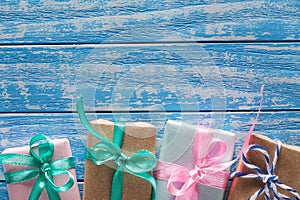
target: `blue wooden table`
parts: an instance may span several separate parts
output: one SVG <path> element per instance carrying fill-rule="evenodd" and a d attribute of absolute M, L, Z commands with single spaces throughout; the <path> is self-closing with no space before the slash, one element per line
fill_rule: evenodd
<path fill-rule="evenodd" d="M 74 103 L 80 96 L 84 98 L 89 119 L 102 118 L 119 121 L 145 121 L 157 126 L 158 134 L 157 141 L 159 154 L 159 146 L 167 119 L 174 119 L 231 131 L 237 134 L 236 155 L 256 115 L 260 97 L 260 86 L 265 83 L 265 98 L 263 104 L 263 110 L 255 131 L 293 145 L 300 145 L 300 70 L 300 2 L 296 0 L 263 1 L 221 0 L 182 0 L 136 1 L 114 0 L 110 1 L 40 0 L 5 0 L 0 2 L 0 149 L 28 144 L 29 139 L 36 134 L 44 134 L 54 138 L 66 137 L 70 140 L 75 158 L 77 175 L 81 191 L 83 182 L 85 141 L 86 132 L 79 122 Z M 0 177 L 0 194 L 2 199 L 8 199 L 2 167 Z"/>

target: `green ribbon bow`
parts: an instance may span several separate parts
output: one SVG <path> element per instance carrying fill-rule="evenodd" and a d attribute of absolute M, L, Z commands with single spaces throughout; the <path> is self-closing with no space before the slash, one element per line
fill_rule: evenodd
<path fill-rule="evenodd" d="M 114 136 L 113 143 L 105 137 L 101 136 L 98 132 L 94 130 L 85 116 L 85 112 L 83 106 L 82 98 L 80 98 L 77 103 L 77 110 L 81 121 L 85 128 L 93 135 L 101 141 L 90 148 L 87 149 L 87 158 L 93 161 L 94 164 L 99 165 L 103 165 L 109 161 L 113 161 L 117 164 L 117 168 L 114 174 L 112 183 L 111 200 L 122 200 L 122 193 L 124 177 L 124 171 L 139 177 L 147 181 L 152 185 L 153 191 L 152 200 L 156 200 L 156 183 L 154 177 L 148 173 L 151 170 L 157 165 L 157 160 L 155 156 L 150 152 L 146 150 L 141 150 L 136 152 L 131 156 L 127 156 L 123 154 L 120 148 L 121 147 L 124 135 L 124 125 L 114 125 Z"/>
<path fill-rule="evenodd" d="M 59 200 L 60 198 L 58 192 L 64 192 L 68 190 L 73 186 L 74 182 L 74 177 L 68 170 L 75 167 L 74 162 L 72 157 L 65 158 L 61 158 L 54 161 L 51 161 L 54 151 L 54 145 L 52 141 L 47 137 L 43 135 L 37 135 L 30 139 L 30 155 L 22 154 L 9 153 L 0 155 L 0 160 L 2 164 L 27 166 L 34 167 L 31 169 L 26 169 L 9 172 L 4 172 L 6 183 L 8 184 L 12 184 L 26 181 L 37 177 L 37 178 L 28 199 L 31 200 L 38 200 L 43 190 L 46 189 L 48 196 L 50 200 Z M 57 186 L 53 181 L 53 176 L 57 176 L 67 174 L 69 177 L 68 181 L 62 186 Z M 38 145 L 34 145 L 38 142 Z"/>

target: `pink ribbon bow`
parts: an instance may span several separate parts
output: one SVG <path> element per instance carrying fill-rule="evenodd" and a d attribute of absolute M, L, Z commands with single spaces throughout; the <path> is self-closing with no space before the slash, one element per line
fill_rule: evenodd
<path fill-rule="evenodd" d="M 190 170 L 186 168 L 176 164 L 162 161 L 158 161 L 157 171 L 156 174 L 156 178 L 163 180 L 167 180 L 168 184 L 167 186 L 168 190 L 172 195 L 176 196 L 175 200 L 198 199 L 197 183 L 203 184 L 217 188 L 226 189 L 227 183 L 229 176 L 229 172 L 226 171 L 226 169 L 234 164 L 240 158 L 242 154 L 248 147 L 251 136 L 259 117 L 262 108 L 264 85 L 262 85 L 260 92 L 261 96 L 259 108 L 255 119 L 247 134 L 242 147 L 238 155 L 235 159 L 228 162 L 220 163 L 221 160 L 225 153 L 226 149 L 226 145 L 223 141 L 212 139 L 214 134 L 202 134 L 197 131 L 194 141 L 193 153 L 194 157 L 194 169 Z M 181 183 L 181 187 L 179 190 L 174 184 L 177 183 Z"/>
<path fill-rule="evenodd" d="M 225 190 L 227 185 L 229 174 L 220 163 L 226 151 L 226 143 L 222 141 L 217 139 L 213 139 L 213 133 L 202 133 L 197 131 L 195 135 L 193 146 L 194 165 L 194 169 L 190 170 L 182 166 L 172 163 L 162 161 L 158 161 L 158 165 L 156 174 L 156 178 L 168 181 L 167 188 L 172 195 L 176 196 L 175 200 L 198 199 L 198 192 L 197 185 L 198 183 Z M 181 184 L 180 188 L 176 187 L 177 183 Z"/>

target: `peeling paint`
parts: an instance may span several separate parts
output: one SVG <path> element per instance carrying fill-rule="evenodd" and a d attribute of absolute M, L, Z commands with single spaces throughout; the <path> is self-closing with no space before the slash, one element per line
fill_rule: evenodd
<path fill-rule="evenodd" d="M 256 49 L 260 50 L 275 51 L 280 51 L 284 50 L 289 51 L 300 51 L 300 47 L 298 46 L 280 46 L 282 45 L 276 46 L 272 46 L 256 45 L 248 45 L 244 47 L 247 49 Z"/>
<path fill-rule="evenodd" d="M 295 39 L 299 38 L 298 26 L 300 22 L 297 18 L 290 20 L 281 17 L 284 16 L 290 17 L 291 13 L 298 11 L 292 1 L 288 2 L 278 2 L 275 4 L 271 2 L 259 1 L 251 1 L 235 2 L 229 3 L 225 1 L 203 5 L 194 5 L 194 2 L 186 3 L 186 6 L 179 6 L 174 2 L 170 2 L 167 6 L 162 3 L 153 5 L 147 1 L 130 2 L 124 1 L 97 2 L 93 1 L 80 2 L 73 0 L 71 1 L 43 1 L 35 6 L 29 5 L 24 0 L 18 5 L 14 5 L 14 9 L 9 8 L 5 9 L 13 16 L 3 22 L 0 32 L 0 41 L 14 43 L 74 42 L 74 38 L 79 42 L 85 43 L 136 42 L 177 41 L 222 40 L 272 40 Z M 267 18 L 254 17 L 259 13 L 266 12 L 266 6 L 273 12 L 265 13 L 271 16 Z M 61 16 L 60 12 L 71 13 L 78 11 L 76 16 L 66 14 Z M 38 17 L 33 14 L 31 19 L 29 13 L 39 13 Z M 27 18 L 22 18 L 22 11 Z M 100 9 L 95 11 L 93 5 Z M 46 8 L 47 12 L 40 11 Z M 157 9 L 151 9 L 151 5 Z"/>

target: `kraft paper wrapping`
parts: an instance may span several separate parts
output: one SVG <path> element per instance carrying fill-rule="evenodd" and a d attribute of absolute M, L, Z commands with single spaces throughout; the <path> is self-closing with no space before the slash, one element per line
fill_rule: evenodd
<path fill-rule="evenodd" d="M 195 135 L 196 129 L 201 129 L 201 128 L 187 123 L 169 120 L 166 125 L 165 129 L 164 136 L 159 158 L 160 160 L 173 163 L 178 164 L 185 167 L 189 169 L 193 169 L 194 167 L 193 153 L 192 151 L 194 135 Z M 231 161 L 234 149 L 235 139 L 236 137 L 234 133 L 229 132 L 221 130 L 213 129 L 202 129 L 201 132 L 206 133 L 209 131 L 214 133 L 214 137 L 224 141 L 227 145 L 226 154 L 221 162 Z M 220 189 L 198 184 L 199 200 L 222 200 L 224 195 L 225 191 Z M 157 200 L 173 200 L 174 196 L 169 193 L 167 189 L 167 181 L 157 179 Z"/>
<path fill-rule="evenodd" d="M 7 187 L 10 200 L 23 200 L 28 198 L 31 192 L 33 186 L 36 180 L 36 178 L 23 182 L 12 184 L 8 184 Z M 69 142 L 67 139 L 53 139 L 54 147 L 54 155 L 53 153 L 52 161 L 65 157 L 72 157 L 72 154 Z M 75 169 L 71 169 L 69 170 L 74 177 L 74 185 L 68 191 L 59 193 L 62 200 L 70 200 L 68 199 L 76 200 L 80 200 L 80 196 L 78 186 Z M 10 148 L 3 151 L 3 154 L 7 153 L 11 153 L 26 154 L 30 155 L 29 150 L 29 146 L 23 146 L 25 147 Z M 31 167 L 16 165 L 4 165 L 4 171 L 9 172 L 23 169 L 27 169 Z M 67 180 L 65 176 L 54 176 L 54 181 L 57 185 L 61 185 L 65 184 Z M 39 200 L 47 200 L 48 198 L 46 190 L 44 190 L 40 196 Z"/>
<path fill-rule="evenodd" d="M 113 162 L 103 165 L 96 166 L 90 159 L 86 159 L 85 165 L 84 184 L 84 189 L 83 200 L 110 200 L 112 181 L 116 167 Z M 125 155 L 129 156 L 139 150 L 145 149 L 153 153 L 155 152 L 156 142 L 156 129 L 153 125 L 143 122 L 139 122 L 135 123 L 126 123 L 123 143 L 121 149 Z M 150 200 L 152 195 L 152 186 L 145 180 L 125 172 L 124 177 L 123 191 L 122 200 Z M 114 123 L 107 120 L 99 119 L 101 120 L 95 120 L 90 122 L 93 128 L 111 141 L 113 140 Z M 89 133 L 87 139 L 87 147 L 91 147 L 100 141 Z"/>
<path fill-rule="evenodd" d="M 280 181 L 296 190 L 298 192 L 300 192 L 300 181 L 299 177 L 300 161 L 300 147 L 287 145 L 283 144 L 281 148 L 278 160 L 275 169 L 274 173 L 278 176 Z M 258 190 L 263 186 L 261 180 L 257 179 L 251 179 L 241 178 L 235 177 L 233 180 L 227 200 L 247 200 L 251 196 Z M 273 160 L 276 147 L 275 141 L 265 136 L 257 134 L 252 134 L 249 144 L 257 144 L 264 147 L 267 151 L 270 157 L 271 161 Z M 259 167 L 264 170 L 266 169 L 263 155 L 255 151 L 250 151 L 247 155 L 247 159 L 251 162 Z M 248 173 L 254 173 L 256 172 L 246 167 L 241 160 L 236 170 Z M 285 191 L 279 189 L 279 193 L 280 192 L 294 199 L 295 197 Z M 264 200 L 264 196 L 262 195 L 256 200 Z"/>

